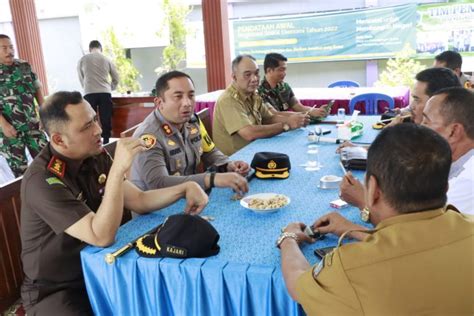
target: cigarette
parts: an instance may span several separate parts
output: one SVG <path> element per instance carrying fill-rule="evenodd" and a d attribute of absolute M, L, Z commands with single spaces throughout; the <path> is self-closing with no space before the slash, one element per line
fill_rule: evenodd
<path fill-rule="evenodd" d="M 390 122 L 396 118 L 397 118 L 399 117 L 397 116 L 392 118 L 379 121 L 378 123 L 385 123 Z M 398 118 L 402 118 L 401 119 L 407 118 L 413 116 L 410 114 L 405 115 Z"/>
<path fill-rule="evenodd" d="M 306 114 L 310 114 L 309 113 L 312 109 L 316 108 L 317 104 L 315 103 L 306 113 Z"/>
<path fill-rule="evenodd" d="M 341 161 L 340 163 L 339 163 L 342 170 L 345 176 L 347 173 L 347 171 Z"/>

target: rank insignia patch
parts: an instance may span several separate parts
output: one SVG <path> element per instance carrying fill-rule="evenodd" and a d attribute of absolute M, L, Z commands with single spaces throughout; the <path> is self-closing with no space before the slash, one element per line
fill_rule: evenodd
<path fill-rule="evenodd" d="M 173 132 L 170 126 L 171 125 L 165 124 L 164 124 L 161 126 L 165 134 L 168 136 L 173 134 Z"/>
<path fill-rule="evenodd" d="M 190 130 L 190 134 L 193 135 L 198 133 L 198 129 L 194 127 Z"/>
<path fill-rule="evenodd" d="M 66 167 L 66 163 L 61 160 L 55 156 L 53 156 L 50 161 L 47 167 L 48 170 L 61 178 L 63 178 L 65 173 Z"/>
<path fill-rule="evenodd" d="M 167 142 L 168 145 L 171 146 L 175 146 L 176 144 L 173 140 L 169 139 Z"/>
<path fill-rule="evenodd" d="M 65 185 L 62 181 L 55 177 L 49 177 L 51 178 L 47 178 L 46 181 L 49 185 L 58 184 L 65 186 Z"/>
<path fill-rule="evenodd" d="M 156 138 L 154 135 L 150 134 L 144 134 L 140 136 L 140 138 L 144 143 L 144 144 L 147 149 L 151 149 L 156 143 Z"/>

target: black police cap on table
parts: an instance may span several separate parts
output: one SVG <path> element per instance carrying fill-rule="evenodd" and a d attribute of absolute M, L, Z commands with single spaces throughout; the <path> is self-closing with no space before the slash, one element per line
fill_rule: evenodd
<path fill-rule="evenodd" d="M 199 216 L 195 216 L 186 214 L 177 214 L 168 217 L 163 224 L 158 227 L 156 233 L 143 236 L 137 240 L 135 249 L 140 256 L 149 257 L 171 257 L 178 258 L 207 257 L 215 255 L 219 252 L 220 248 L 218 244 L 219 234 L 211 224 Z"/>
<path fill-rule="evenodd" d="M 259 152 L 254 155 L 251 163 L 251 167 L 255 169 L 255 177 L 262 179 L 285 179 L 289 177 L 289 171 L 291 168 L 291 164 L 288 155 L 282 153 L 274 152 Z"/>

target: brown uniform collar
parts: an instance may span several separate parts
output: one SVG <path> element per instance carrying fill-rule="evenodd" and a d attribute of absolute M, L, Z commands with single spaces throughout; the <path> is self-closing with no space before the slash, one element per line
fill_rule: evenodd
<path fill-rule="evenodd" d="M 395 224 L 420 220 L 429 219 L 442 215 L 447 209 L 447 207 L 442 208 L 435 209 L 433 210 L 423 211 L 411 213 L 402 214 L 388 218 L 379 223 L 375 228 L 375 231 Z"/>
<path fill-rule="evenodd" d="M 377 225 L 374 229 L 368 230 L 350 230 L 343 233 L 339 238 L 337 247 L 341 246 L 343 239 L 351 232 L 361 232 L 369 234 L 365 239 L 369 238 L 369 235 L 374 233 L 382 229 L 395 224 L 404 223 L 414 221 L 431 219 L 442 215 L 449 210 L 459 212 L 456 208 L 450 205 L 444 206 L 446 207 L 425 211 L 416 212 L 410 213 L 397 215 L 384 220 Z"/>
<path fill-rule="evenodd" d="M 47 168 L 51 173 L 63 179 L 66 173 L 72 177 L 76 177 L 83 163 L 83 160 L 75 160 L 64 156 L 59 153 L 49 144 L 48 145 L 51 154 L 51 158 L 47 166 Z"/>

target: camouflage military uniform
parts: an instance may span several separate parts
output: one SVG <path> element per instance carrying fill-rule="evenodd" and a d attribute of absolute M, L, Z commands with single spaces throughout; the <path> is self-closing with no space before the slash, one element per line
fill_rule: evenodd
<path fill-rule="evenodd" d="M 15 176 L 21 176 L 27 168 L 27 160 L 25 152 L 25 146 L 34 158 L 46 144 L 47 140 L 44 133 L 39 130 L 39 122 L 34 100 L 35 94 L 40 85 L 35 73 L 32 70 L 30 65 L 26 62 L 21 60 L 15 59 L 13 65 L 0 64 L 0 112 L 7 121 L 14 127 L 17 132 L 17 138 L 6 138 L 0 127 L 0 153 L 4 155 Z"/>
<path fill-rule="evenodd" d="M 258 94 L 263 98 L 264 103 L 268 103 L 274 107 L 278 111 L 286 111 L 293 107 L 298 102 L 291 88 L 288 83 L 284 82 L 279 82 L 274 89 L 270 85 L 264 77 L 258 89 Z"/>

